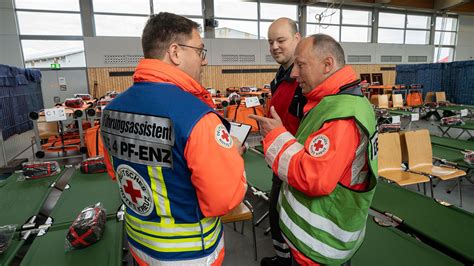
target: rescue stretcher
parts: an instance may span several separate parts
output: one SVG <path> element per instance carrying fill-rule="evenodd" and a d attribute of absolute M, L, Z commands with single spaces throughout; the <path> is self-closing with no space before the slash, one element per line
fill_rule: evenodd
<path fill-rule="evenodd" d="M 73 151 L 79 152 L 79 155 L 64 155 L 56 159 L 64 159 L 78 157 L 86 158 L 84 154 L 89 153 L 89 143 L 84 138 L 89 128 L 93 127 L 100 123 L 101 109 L 115 97 L 109 96 L 105 96 L 98 99 L 93 98 L 88 94 L 81 94 L 80 97 L 66 100 L 65 104 L 57 104 L 56 107 L 64 107 L 66 112 L 67 119 L 64 121 L 46 122 L 44 111 L 34 112 L 30 112 L 30 118 L 33 122 L 35 137 L 34 136 L 36 150 L 35 157 L 41 159 L 45 157 L 46 153 L 55 153 Z M 46 143 L 41 143 L 46 139 Z M 95 152 L 96 156 L 99 153 Z"/>
<path fill-rule="evenodd" d="M 1 208 L 7 212 L 7 216 L 0 216 L 0 225 L 7 223 L 17 223 L 19 231 L 26 218 L 30 217 L 47 208 L 52 208 L 49 217 L 50 224 L 35 224 L 15 234 L 12 242 L 4 254 L 0 254 L 0 265 L 8 265 L 14 260 L 21 260 L 21 265 L 122 265 L 123 247 L 123 208 L 116 183 L 105 173 L 99 174 L 83 174 L 77 169 L 69 168 L 69 172 L 73 175 L 66 178 L 66 170 L 61 175 L 35 180 L 29 180 L 21 182 L 15 182 L 19 174 L 14 174 L 7 179 L 9 183 L 0 188 L 0 207 L 10 203 L 9 208 Z M 101 201 L 107 211 L 107 220 L 103 237 L 96 243 L 84 249 L 71 251 L 66 253 L 64 248 L 65 238 L 69 227 L 81 209 Z M 56 190 L 56 187 L 66 187 L 58 184 L 67 182 L 69 189 Z M 49 197 L 54 191 L 58 202 L 49 202 L 53 197 Z M 25 257 L 19 257 L 17 253 L 21 250 L 26 251 Z M 40 236 L 36 234 L 39 228 L 45 229 Z M 24 249 L 27 242 L 32 244 Z M 36 190 L 40 187 L 42 193 Z M 55 185 L 54 189 L 49 185 Z M 32 195 L 35 199 L 27 196 Z"/>

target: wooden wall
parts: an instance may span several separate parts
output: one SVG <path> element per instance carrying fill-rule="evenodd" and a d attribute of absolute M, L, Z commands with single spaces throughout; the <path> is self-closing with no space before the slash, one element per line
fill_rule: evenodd
<path fill-rule="evenodd" d="M 250 86 L 261 87 L 266 84 L 269 84 L 274 77 L 275 73 L 247 73 L 225 74 L 220 73 L 224 69 L 278 69 L 277 65 L 272 66 L 267 65 L 263 66 L 206 66 L 203 71 L 202 83 L 204 87 L 210 87 L 220 90 L 224 90 L 228 87 Z M 110 76 L 109 72 L 132 72 L 135 68 L 88 68 L 88 80 L 90 93 L 95 97 L 102 96 L 108 91 L 114 90 L 120 92 L 126 89 L 132 85 L 132 76 Z M 381 71 L 381 67 L 395 68 L 395 65 L 351 65 L 358 74 L 365 73 L 382 73 L 385 85 L 395 84 L 395 70 L 389 70 Z"/>

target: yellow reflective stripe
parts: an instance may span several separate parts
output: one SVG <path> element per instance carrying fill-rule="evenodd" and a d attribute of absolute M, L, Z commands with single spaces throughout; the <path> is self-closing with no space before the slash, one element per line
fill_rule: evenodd
<path fill-rule="evenodd" d="M 151 249 L 160 252 L 179 252 L 194 251 L 198 251 L 202 250 L 202 241 L 200 237 L 177 239 L 168 239 L 154 237 L 139 233 L 135 231 L 126 223 L 127 235 L 138 243 Z M 215 231 L 215 232 L 209 235 L 204 238 L 204 248 L 207 249 L 211 247 L 215 244 L 222 229 L 220 225 Z"/>
<path fill-rule="evenodd" d="M 151 235 L 162 236 L 186 236 L 201 235 L 201 228 L 199 223 L 185 224 L 174 224 L 171 228 L 168 224 L 165 228 L 163 223 L 158 223 L 143 221 L 126 213 L 125 217 L 127 224 L 135 230 L 138 231 L 144 232 Z M 218 222 L 220 223 L 220 218 L 215 217 L 210 219 L 209 218 L 205 218 L 201 220 L 202 225 L 203 229 L 203 234 L 206 234 L 215 227 Z"/>
<path fill-rule="evenodd" d="M 163 176 L 161 167 L 156 167 L 148 166 L 148 173 L 150 177 L 152 189 L 153 196 L 155 203 L 157 214 L 161 218 L 164 223 L 172 224 L 174 223 L 174 219 L 171 214 L 170 204 L 167 193 L 166 187 Z"/>

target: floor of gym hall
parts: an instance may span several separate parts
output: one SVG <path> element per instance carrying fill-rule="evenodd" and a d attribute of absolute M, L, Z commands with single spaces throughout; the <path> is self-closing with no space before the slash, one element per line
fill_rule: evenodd
<path fill-rule="evenodd" d="M 228 266 L 241 265 L 260 265 L 260 261 L 263 257 L 274 256 L 271 237 L 264 234 L 269 225 L 267 217 L 256 229 L 256 239 L 258 255 L 258 260 L 254 261 L 254 253 L 252 231 L 252 227 L 249 222 L 245 222 L 244 233 L 240 234 L 241 222 L 237 223 L 237 229 L 235 232 L 232 224 L 225 224 L 225 255 L 224 265 Z M 455 188 L 450 194 L 445 191 L 455 185 L 457 181 L 445 181 L 438 183 L 434 189 L 435 197 L 440 200 L 459 206 L 459 195 L 458 188 Z M 474 214 L 474 184 L 465 179 L 462 185 L 462 193 L 463 203 L 462 208 Z M 264 200 L 252 194 L 250 190 L 246 193 L 246 199 L 250 202 L 254 209 L 254 214 L 256 219 L 260 218 L 268 209 L 268 203 Z M 430 130 L 431 134 L 437 135 L 441 135 L 441 131 L 436 126 L 439 122 L 431 120 L 427 121 L 422 120 L 411 125 L 411 130 L 426 128 Z M 28 149 L 18 158 L 24 158 L 33 159 L 32 150 Z M 124 258 L 124 264 L 133 265 L 130 254 L 126 254 Z M 405 187 L 408 189 L 419 193 L 423 193 L 423 188 L 419 192 L 416 185 Z M 78 163 L 77 159 L 74 161 L 65 161 L 64 164 Z M 454 130 L 452 135 L 457 136 L 458 132 Z M 467 139 L 467 134 L 460 138 Z M 430 195 L 428 190 L 428 196 Z"/>

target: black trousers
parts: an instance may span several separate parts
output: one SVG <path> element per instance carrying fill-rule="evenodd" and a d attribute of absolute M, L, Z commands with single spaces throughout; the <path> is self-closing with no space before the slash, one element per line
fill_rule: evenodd
<path fill-rule="evenodd" d="M 272 182 L 272 187 L 269 199 L 269 218 L 271 230 L 270 230 L 273 242 L 273 244 L 276 254 L 280 257 L 290 259 L 290 250 L 283 238 L 279 224 L 279 215 L 277 209 L 277 205 L 281 187 L 282 181 L 275 175 L 273 175 Z"/>

